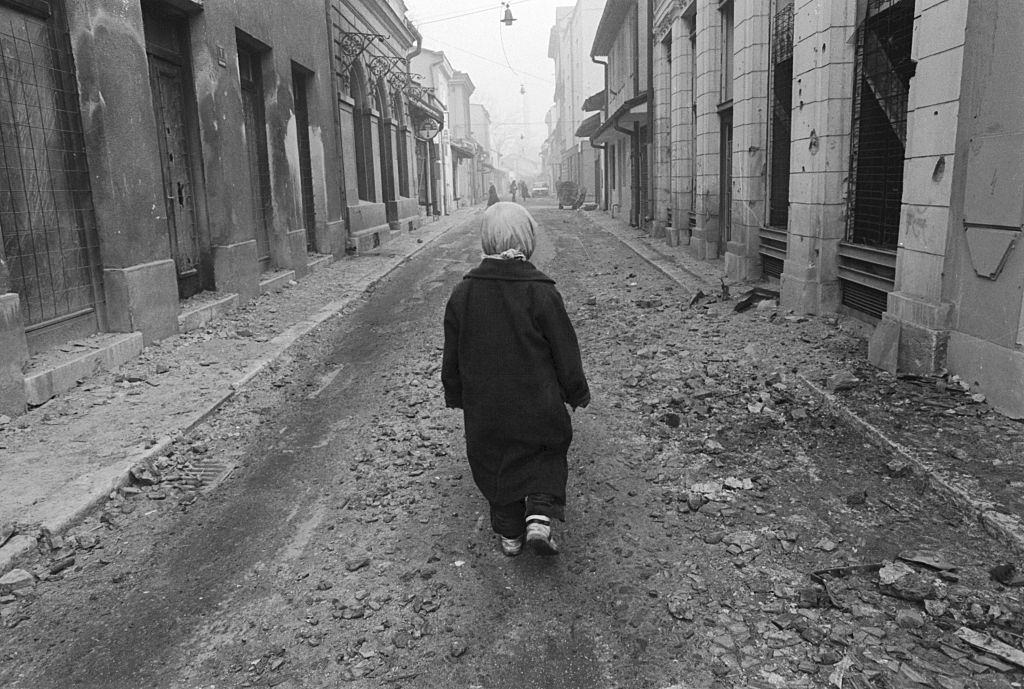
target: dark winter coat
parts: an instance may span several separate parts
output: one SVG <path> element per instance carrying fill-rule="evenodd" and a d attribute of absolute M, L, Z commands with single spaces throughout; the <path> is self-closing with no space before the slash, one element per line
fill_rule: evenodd
<path fill-rule="evenodd" d="M 572 439 L 572 427 L 565 403 L 575 408 L 588 405 L 591 397 L 582 366 L 578 340 L 554 282 L 527 261 L 484 259 L 455 289 L 448 302 L 444 320 L 445 342 L 442 375 L 446 406 L 464 410 L 467 453 L 476 484 L 489 502 L 504 505 L 538 492 L 553 495 L 559 504 L 564 504 L 567 475 L 567 451 Z"/>

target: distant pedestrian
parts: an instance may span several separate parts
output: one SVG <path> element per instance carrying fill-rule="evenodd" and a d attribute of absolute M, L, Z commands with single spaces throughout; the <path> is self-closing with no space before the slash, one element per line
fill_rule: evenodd
<path fill-rule="evenodd" d="M 500 201 L 500 199 L 496 190 L 495 185 L 491 182 L 489 189 L 487 206 L 489 207 Z"/>
<path fill-rule="evenodd" d="M 508 556 L 518 555 L 524 543 L 540 554 L 554 555 L 559 549 L 551 535 L 551 519 L 564 520 L 567 474 L 567 452 L 572 440 L 571 420 L 565 405 L 584 408 L 591 402 L 577 338 L 561 297 L 552 280 L 529 262 L 535 246 L 535 221 L 523 206 L 503 201 L 484 211 L 481 236 L 484 259 L 455 288 L 446 306 L 444 321 L 444 349 L 441 375 L 447 407 L 463 409 L 467 455 L 475 483 L 489 503 L 492 529 L 501 536 L 501 549 Z"/>
<path fill-rule="evenodd" d="M 517 188 L 518 188 L 516 183 L 513 179 L 509 186 L 509 192 L 511 195 L 513 203 L 516 201 Z"/>
<path fill-rule="evenodd" d="M 528 197 L 528 188 L 524 180 L 519 180 L 519 186 L 520 198 L 524 200 Z"/>

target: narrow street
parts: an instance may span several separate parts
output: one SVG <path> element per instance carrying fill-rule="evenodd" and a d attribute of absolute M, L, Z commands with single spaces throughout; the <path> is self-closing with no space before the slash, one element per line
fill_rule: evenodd
<path fill-rule="evenodd" d="M 238 464 L 222 483 L 201 493 L 142 486 L 133 495 L 119 496 L 65 538 L 64 550 L 77 552 L 74 566 L 50 577 L 16 605 L 18 619 L 0 634 L 0 685 L 6 688 L 443 687 L 590 689 L 733 687 L 1021 687 L 1024 673 L 960 644 L 953 632 L 966 623 L 1024 636 L 1021 596 L 992 584 L 986 569 L 1004 557 L 1002 548 L 914 477 L 903 475 L 886 456 L 816 405 L 793 375 L 848 342 L 827 319 L 798 319 L 758 307 L 737 315 L 731 302 L 712 296 L 698 301 L 580 213 L 559 210 L 548 199 L 527 202 L 542 227 L 534 262 L 557 281 L 579 336 L 595 402 L 574 414 L 567 521 L 555 529 L 563 554 L 553 559 L 502 556 L 465 460 L 461 414 L 444 409 L 439 380 L 442 311 L 451 288 L 479 258 L 476 215 L 394 272 L 353 312 L 307 339 L 272 375 L 257 379 L 190 437 L 177 441 L 172 458 L 218 457 Z M 816 584 L 810 573 L 885 562 L 885 566 L 820 574 Z"/>

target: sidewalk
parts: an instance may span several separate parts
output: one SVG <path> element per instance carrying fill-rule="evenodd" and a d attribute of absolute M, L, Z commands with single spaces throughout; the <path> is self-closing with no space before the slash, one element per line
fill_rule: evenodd
<path fill-rule="evenodd" d="M 1018 553 L 1024 555 L 1024 424 L 998 414 L 955 377 L 939 376 L 927 378 L 893 376 L 870 365 L 867 360 L 868 327 L 852 319 L 828 316 L 829 323 L 843 321 L 843 331 L 852 334 L 839 342 L 829 342 L 829 358 L 817 371 L 803 363 L 796 375 L 809 392 L 841 418 L 864 434 L 878 452 L 865 451 L 865 461 L 881 462 L 889 473 L 911 472 L 920 479 L 921 490 L 934 489 L 967 518 L 979 520 L 988 532 Z M 583 214 L 602 229 L 609 232 L 691 293 L 699 289 L 709 295 L 721 294 L 722 262 L 696 260 L 687 246 L 673 247 L 599 211 Z M 851 372 L 857 381 L 831 391 L 828 378 L 837 371 Z M 754 285 L 730 285 L 731 298 L 735 301 Z M 773 310 L 757 313 L 763 318 L 774 318 Z M 794 340 L 793 351 L 807 343 Z M 794 332 L 794 338 L 806 338 L 806 334 Z"/>
<path fill-rule="evenodd" d="M 33 549 L 41 528 L 59 535 L 115 490 L 129 482 L 129 469 L 166 451 L 174 438 L 193 429 L 257 375 L 271 367 L 293 344 L 319 326 L 350 309 L 369 288 L 450 229 L 472 218 L 480 209 L 467 208 L 394 239 L 375 252 L 331 262 L 320 259 L 316 270 L 298 283 L 285 283 L 280 291 L 265 294 L 192 331 L 155 343 L 116 371 L 103 371 L 79 382 L 78 386 L 0 427 L 0 574 L 9 570 L 17 559 Z"/>

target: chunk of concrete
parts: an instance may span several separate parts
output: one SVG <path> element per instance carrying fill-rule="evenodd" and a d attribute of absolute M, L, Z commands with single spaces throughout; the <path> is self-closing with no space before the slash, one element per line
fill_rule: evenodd
<path fill-rule="evenodd" d="M 5 595 L 13 593 L 20 590 L 34 586 L 36 581 L 34 575 L 27 571 L 22 569 L 14 569 L 0 577 L 0 595 Z"/>

